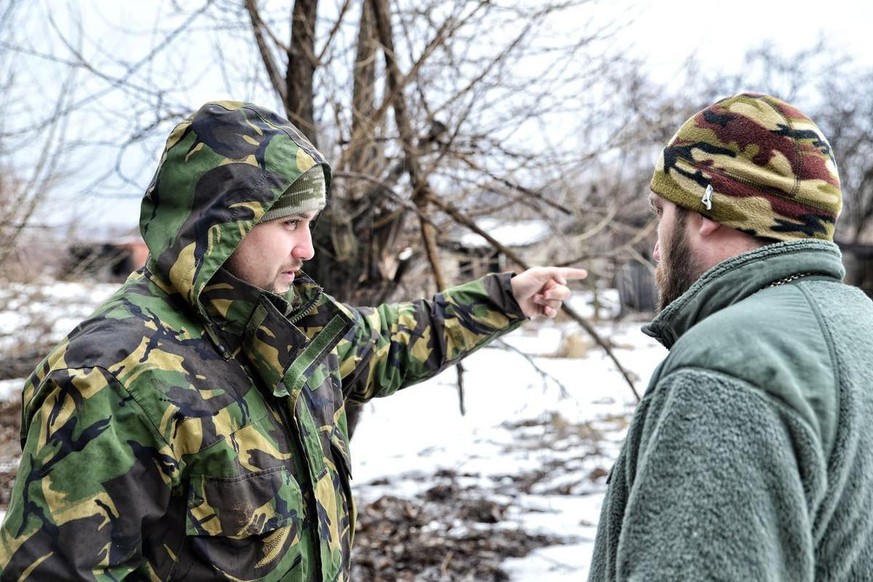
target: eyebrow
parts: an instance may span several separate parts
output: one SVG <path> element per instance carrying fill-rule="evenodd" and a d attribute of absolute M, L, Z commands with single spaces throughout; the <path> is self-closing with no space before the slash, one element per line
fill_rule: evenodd
<path fill-rule="evenodd" d="M 321 211 L 307 211 L 309 212 L 291 214 L 287 216 L 286 219 L 313 220 L 318 217 L 321 213 Z"/>

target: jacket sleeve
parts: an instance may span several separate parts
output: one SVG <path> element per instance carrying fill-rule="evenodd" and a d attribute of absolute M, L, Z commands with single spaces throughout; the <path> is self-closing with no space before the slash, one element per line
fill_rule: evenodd
<path fill-rule="evenodd" d="M 810 511 L 823 491 L 824 464 L 815 432 L 794 410 L 756 388 L 724 375 L 685 369 L 660 380 L 636 445 L 635 462 L 624 466 L 627 489 L 626 509 L 620 524 L 610 524 L 614 531 L 620 531 L 614 563 L 616 580 L 812 580 L 814 542 Z"/>
<path fill-rule="evenodd" d="M 515 329 L 526 319 L 512 293 L 510 282 L 511 273 L 493 275 L 445 290 L 432 298 L 374 308 L 352 308 L 344 305 L 354 322 L 353 329 L 338 346 L 345 398 L 363 402 L 373 397 L 388 395 L 403 387 L 428 379 L 499 336 Z"/>
<path fill-rule="evenodd" d="M 65 580 L 121 579 L 142 563 L 142 523 L 163 514 L 170 497 L 170 479 L 173 463 L 162 446 L 155 443 L 154 432 L 137 404 L 117 383 L 111 375 L 100 367 L 53 371 L 37 388 L 34 398 L 25 403 L 22 414 L 22 457 L 7 514 L 0 530 L 0 570 L 2 579 Z"/>

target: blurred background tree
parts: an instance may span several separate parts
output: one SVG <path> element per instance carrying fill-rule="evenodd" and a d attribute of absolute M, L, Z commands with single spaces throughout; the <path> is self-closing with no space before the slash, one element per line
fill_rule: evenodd
<path fill-rule="evenodd" d="M 156 164 L 161 145 L 172 126 L 208 99 L 250 100 L 284 113 L 326 154 L 336 172 L 331 203 L 316 229 L 317 256 L 307 269 L 333 296 L 359 305 L 433 292 L 464 276 L 448 257 L 460 236 L 472 234 L 505 259 L 500 268 L 522 269 L 531 256 L 505 245 L 487 224 L 536 221 L 548 229 L 548 242 L 536 261 L 585 266 L 590 272 L 589 289 L 616 286 L 619 276 L 650 280 L 652 227 L 645 193 L 657 151 L 686 117 L 715 99 L 744 89 L 772 93 L 795 103 L 817 120 L 831 137 L 844 181 L 845 212 L 839 229 L 849 241 L 865 242 L 873 212 L 872 136 L 873 72 L 824 42 L 787 54 L 764 42 L 748 51 L 741 72 L 725 73 L 693 57 L 667 79 L 629 51 L 625 31 L 636 13 L 616 10 L 603 0 L 201 0 L 194 2 L 121 3 L 100 1 L 7 0 L 0 9 L 0 89 L 6 104 L 0 114 L 0 276 L 11 273 L 3 260 L 58 232 L 65 242 L 98 235 L 110 223 L 136 225 L 138 202 Z M 586 322 L 569 312 L 604 348 L 610 348 Z"/>

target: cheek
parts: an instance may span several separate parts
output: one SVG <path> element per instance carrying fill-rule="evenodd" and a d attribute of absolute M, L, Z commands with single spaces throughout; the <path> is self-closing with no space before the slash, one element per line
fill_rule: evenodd
<path fill-rule="evenodd" d="M 665 248 L 669 241 L 669 235 L 667 227 L 664 220 L 659 221 L 656 233 L 657 237 L 653 251 L 653 259 L 658 262 L 663 260 L 663 248 Z"/>
<path fill-rule="evenodd" d="M 266 229 L 258 233 L 258 238 L 254 240 L 257 244 L 252 246 L 249 250 L 249 255 L 251 260 L 261 263 L 272 263 L 282 256 L 287 245 L 287 233 L 280 228 L 275 228 L 267 230 Z"/>

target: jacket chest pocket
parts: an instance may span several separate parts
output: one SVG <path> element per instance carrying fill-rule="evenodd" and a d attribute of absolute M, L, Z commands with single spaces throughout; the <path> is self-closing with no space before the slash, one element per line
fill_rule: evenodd
<path fill-rule="evenodd" d="M 279 579 L 299 565 L 302 512 L 302 499 L 300 487 L 287 467 L 283 466 L 233 477 L 194 476 L 190 482 L 186 520 L 186 535 L 193 565 L 188 574 L 195 577 L 200 574 L 206 575 L 211 567 L 212 573 L 239 579 Z"/>

